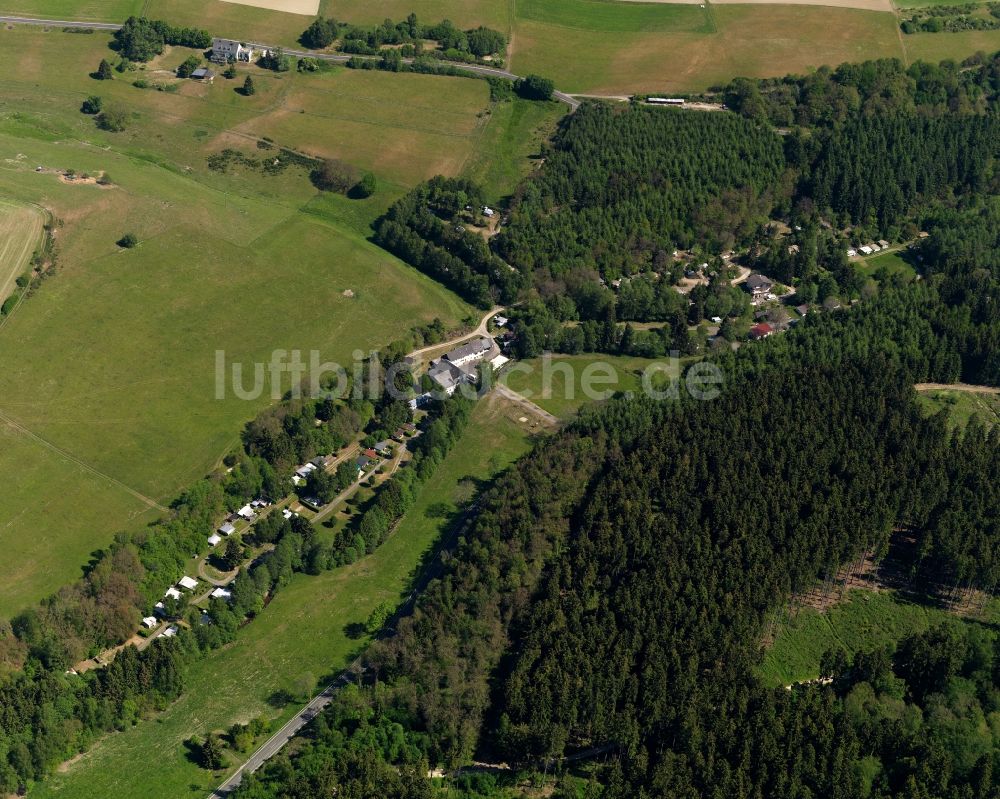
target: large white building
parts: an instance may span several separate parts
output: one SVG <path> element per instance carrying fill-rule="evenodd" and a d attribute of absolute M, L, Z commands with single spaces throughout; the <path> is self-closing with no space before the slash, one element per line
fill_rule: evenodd
<path fill-rule="evenodd" d="M 211 60 L 218 63 L 239 62 L 252 62 L 255 52 L 252 45 L 246 45 L 238 41 L 220 38 L 214 38 L 212 45 L 212 53 Z"/>
<path fill-rule="evenodd" d="M 461 366 L 465 364 L 480 360 L 494 347 L 494 342 L 490 339 L 485 337 L 481 337 L 461 345 L 445 354 L 443 358 L 456 366 Z"/>

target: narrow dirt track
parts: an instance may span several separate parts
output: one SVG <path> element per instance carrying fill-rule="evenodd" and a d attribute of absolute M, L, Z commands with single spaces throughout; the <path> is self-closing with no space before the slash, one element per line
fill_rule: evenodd
<path fill-rule="evenodd" d="M 917 392 L 939 390 L 950 390 L 971 393 L 1000 394 L 1000 387 L 985 386 L 960 383 L 947 384 L 945 383 L 917 383 L 914 387 Z"/>

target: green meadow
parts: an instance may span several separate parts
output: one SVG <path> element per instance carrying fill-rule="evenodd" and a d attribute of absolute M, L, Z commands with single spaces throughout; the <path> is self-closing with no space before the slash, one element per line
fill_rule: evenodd
<path fill-rule="evenodd" d="M 910 278 L 916 275 L 916 271 L 913 265 L 905 258 L 903 253 L 899 251 L 893 251 L 872 256 L 857 263 L 860 271 L 869 276 L 873 276 L 882 269 L 892 276 L 898 274 Z"/>
<path fill-rule="evenodd" d="M 910 601 L 894 592 L 878 592 L 855 590 L 849 593 L 845 600 L 822 613 L 808 607 L 798 610 L 789 622 L 782 625 L 773 643 L 765 652 L 760 670 L 763 680 L 774 685 L 784 685 L 815 678 L 819 675 L 819 661 L 826 650 L 841 647 L 850 655 L 896 643 L 907 636 L 941 623 L 974 624 L 979 622 L 964 620 L 939 608 Z M 999 608 L 995 600 L 987 607 L 988 623 L 995 622 Z"/>
<path fill-rule="evenodd" d="M 33 799 L 103 799 L 111 795 L 125 799 L 175 799 L 204 795 L 220 783 L 225 775 L 204 771 L 187 758 L 184 742 L 191 736 L 226 729 L 263 713 L 275 719 L 275 727 L 292 716 L 299 704 L 276 708 L 272 697 L 284 692 L 299 694 L 304 686 L 321 685 L 326 677 L 348 664 L 369 643 L 366 637 L 352 639 L 348 634 L 351 625 L 362 624 L 381 601 L 399 602 L 407 595 L 420 563 L 450 523 L 439 511 L 440 507 L 458 508 L 470 498 L 477 484 L 506 467 L 529 447 L 525 432 L 503 405 L 488 399 L 479 403 L 462 437 L 393 534 L 377 551 L 355 564 L 316 576 L 297 575 L 276 597 L 258 619 L 241 631 L 235 642 L 197 662 L 187 675 L 185 694 L 162 714 L 106 739 L 27 794 Z M 155 767 L 156 779 L 140 785 L 133 775 Z"/>
<path fill-rule="evenodd" d="M 965 428 L 974 417 L 980 423 L 987 426 L 994 426 L 1000 423 L 1000 395 L 994 394 L 942 389 L 918 392 L 918 400 L 927 414 L 932 415 L 942 411 L 946 411 L 950 425 L 956 428 Z"/>
<path fill-rule="evenodd" d="M 518 362 L 501 375 L 501 382 L 555 416 L 565 418 L 575 415 L 583 405 L 610 397 L 615 392 L 642 391 L 642 374 L 654 361 L 650 359 L 599 354 L 555 355 Z M 654 387 L 659 385 L 663 375 L 651 373 Z M 590 386 L 589 397 L 586 386 Z"/>
<path fill-rule="evenodd" d="M 493 117 L 485 81 L 336 70 L 317 75 L 272 76 L 252 68 L 260 91 L 244 99 L 221 77 L 212 86 L 183 82 L 175 92 L 135 88 L 132 79 L 174 84 L 168 72 L 187 52 L 171 51 L 144 70 L 100 83 L 87 75 L 108 52 L 106 35 L 0 29 L 0 56 L 14 66 L 15 79 L 0 84 L 0 184 L 5 200 L 35 203 L 50 210 L 56 222 L 57 270 L 0 328 L 0 413 L 29 432 L 17 434 L 22 479 L 8 482 L 1 523 L 12 575 L 0 592 L 0 614 L 9 615 L 75 577 L 93 550 L 151 518 L 146 500 L 165 505 L 183 488 L 210 470 L 237 444 L 241 426 L 272 400 L 269 392 L 251 401 L 216 397 L 215 353 L 246 366 L 248 388 L 255 363 L 267 363 L 275 350 L 317 351 L 323 361 L 348 362 L 354 350 L 381 346 L 420 323 L 439 317 L 452 326 L 473 310 L 453 294 L 368 242 L 370 222 L 407 188 L 433 174 L 478 170 L 505 192 L 522 172 L 530 146 L 510 143 L 510 130 L 548 125 L 551 114 L 502 110 Z M 376 175 L 379 189 L 364 202 L 316 192 L 303 168 L 292 166 L 268 175 L 258 166 L 237 165 L 223 172 L 209 170 L 207 158 L 228 146 L 261 163 L 284 148 L 338 158 Z M 104 133 L 78 108 L 90 93 L 126 107 L 129 126 L 121 133 Z M 62 182 L 57 171 L 109 175 L 111 187 Z M 125 251 L 115 244 L 128 231 L 139 237 L 139 247 Z M 496 154 L 496 163 L 481 160 L 480 148 Z M 0 475 L 14 466 L 0 455 Z"/>
<path fill-rule="evenodd" d="M 534 22 L 566 29 L 593 31 L 601 33 L 678 32 L 707 33 L 713 29 L 711 17 L 705 9 L 696 4 L 680 4 L 613 2 L 606 0 L 517 0 L 517 20 Z"/>

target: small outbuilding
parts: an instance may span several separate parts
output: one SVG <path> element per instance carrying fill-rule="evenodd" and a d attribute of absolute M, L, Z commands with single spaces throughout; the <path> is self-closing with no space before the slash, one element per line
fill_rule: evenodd
<path fill-rule="evenodd" d="M 198 586 L 198 582 L 195 579 L 185 575 L 178 581 L 178 585 L 183 588 L 187 590 L 192 591 Z"/>
<path fill-rule="evenodd" d="M 147 629 L 153 629 L 159 624 L 158 619 L 154 616 L 147 616 L 142 619 L 142 625 Z"/>
<path fill-rule="evenodd" d="M 226 522 L 218 528 L 218 532 L 227 537 L 231 535 L 235 532 L 235 527 L 230 522 Z"/>

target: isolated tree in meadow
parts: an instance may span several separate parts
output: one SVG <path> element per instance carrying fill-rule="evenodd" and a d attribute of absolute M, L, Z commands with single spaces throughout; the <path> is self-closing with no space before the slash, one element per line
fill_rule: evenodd
<path fill-rule="evenodd" d="M 128 113 L 121 105 L 109 105 L 103 109 L 97 117 L 97 123 L 100 128 L 112 132 L 120 132 L 126 130 L 128 119 Z"/>
<path fill-rule="evenodd" d="M 377 183 L 374 174 L 370 172 L 366 172 L 358 183 L 353 187 L 352 192 L 353 196 L 363 199 L 369 197 L 375 193 L 377 187 Z"/>
<path fill-rule="evenodd" d="M 201 66 L 202 60 L 199 56 L 193 55 L 189 57 L 177 67 L 176 73 L 178 78 L 187 78 L 191 76 L 193 72 Z"/>
<path fill-rule="evenodd" d="M 336 159 L 325 159 L 311 174 L 311 178 L 315 186 L 323 190 L 343 193 L 348 191 L 358 180 L 357 171 L 350 165 Z"/>
<path fill-rule="evenodd" d="M 138 243 L 138 239 L 134 233 L 129 232 L 122 236 L 117 242 L 117 246 L 127 249 L 134 248 Z"/>
<path fill-rule="evenodd" d="M 237 75 L 237 71 L 235 63 L 231 63 L 223 73 L 223 77 L 227 79 L 234 79 Z"/>
<path fill-rule="evenodd" d="M 89 96 L 83 103 L 81 107 L 81 112 L 85 114 L 95 115 L 100 113 L 102 109 L 102 98 L 98 96 Z"/>
<path fill-rule="evenodd" d="M 221 742 L 216 734 L 209 734 L 204 742 L 201 746 L 201 757 L 203 767 L 210 770 L 217 770 L 222 768 L 224 764 L 223 755 L 223 750 Z"/>
<path fill-rule="evenodd" d="M 254 83 L 252 77 L 248 75 L 245 80 L 242 88 L 242 92 L 244 96 L 250 96 L 254 95 L 255 91 Z"/>
<path fill-rule="evenodd" d="M 103 80 L 111 80 L 113 77 L 111 64 L 106 59 L 102 59 L 95 74 L 96 79 Z"/>

